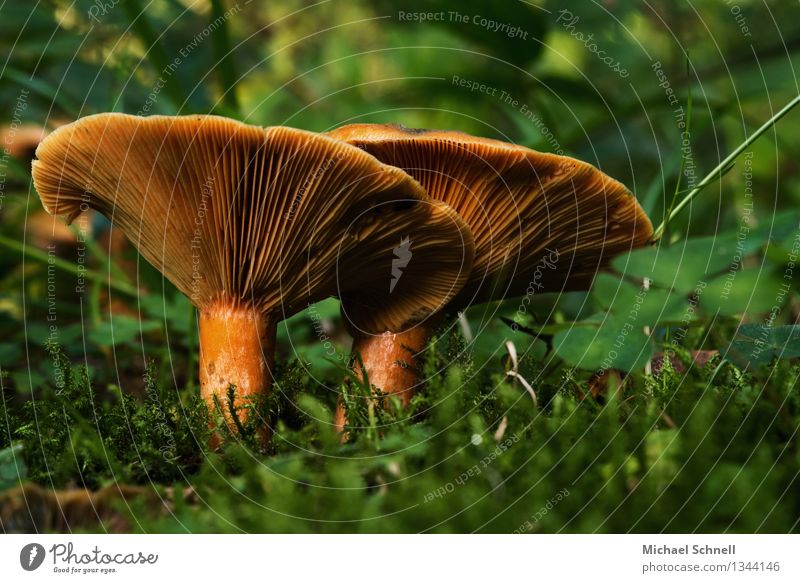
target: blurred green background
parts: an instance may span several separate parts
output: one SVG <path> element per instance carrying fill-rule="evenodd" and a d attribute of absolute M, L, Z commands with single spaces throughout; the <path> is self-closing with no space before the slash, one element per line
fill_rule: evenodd
<path fill-rule="evenodd" d="M 697 182 L 753 130 L 799 92 L 795 67 L 799 58 L 800 26 L 793 3 L 730 2 L 650 3 L 632 1 L 503 3 L 425 1 L 321 2 L 80 0 L 30 3 L 16 0 L 3 4 L 0 32 L 4 60 L 0 73 L 0 115 L 5 126 L 53 127 L 85 115 L 107 111 L 149 114 L 217 113 L 261 125 L 290 125 L 319 132 L 349 122 L 393 122 L 415 127 L 455 129 L 583 158 L 628 185 L 657 225 L 673 196 L 682 169 L 681 190 Z M 7 368 L 21 361 L 26 343 L 38 347 L 46 337 L 46 263 L 23 253 L 21 245 L 43 246 L 64 229 L 36 214 L 40 207 L 29 178 L 28 159 L 4 155 L 0 223 L 5 250 L 0 261 L 0 325 L 7 337 L 0 347 Z M 752 202 L 751 226 L 769 227 L 777 211 L 794 208 L 800 196 L 797 159 L 800 139 L 794 129 L 798 114 L 793 113 L 748 150 L 753 154 L 704 192 L 674 223 L 670 239 L 730 231 Z M 61 341 L 73 355 L 95 351 L 74 340 L 87 337 L 103 344 L 127 342 L 150 332 L 154 349 L 163 350 L 165 334 L 182 349 L 190 347 L 191 308 L 156 274 L 132 255 L 128 269 L 114 273 L 157 294 L 109 294 L 135 308 L 130 320 L 118 317 L 116 340 L 110 340 L 109 310 L 100 289 L 76 299 L 59 288 L 61 310 L 88 322 L 60 328 Z M 109 272 L 114 245 L 98 235 L 108 226 L 94 218 L 92 269 Z M 313 357 L 322 353 L 306 325 L 293 344 L 282 334 L 285 355 L 303 348 Z M 323 316 L 335 320 L 338 311 L 334 303 L 321 307 Z M 27 370 L 17 382 L 32 385 Z M 165 357 L 183 359 L 182 350 Z"/>

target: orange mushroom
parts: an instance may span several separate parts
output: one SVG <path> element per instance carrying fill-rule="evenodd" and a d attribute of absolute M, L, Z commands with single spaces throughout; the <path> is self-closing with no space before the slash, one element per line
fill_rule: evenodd
<path fill-rule="evenodd" d="M 355 145 L 384 162 L 405 170 L 422 184 L 431 198 L 445 202 L 457 212 L 471 229 L 475 245 L 475 255 L 471 273 L 461 292 L 448 303 L 444 311 L 456 312 L 474 304 L 523 295 L 533 286 L 535 293 L 586 289 L 599 269 L 603 268 L 614 255 L 648 243 L 652 237 L 652 225 L 632 194 L 621 184 L 589 164 L 569 157 L 538 152 L 524 147 L 453 131 L 415 130 L 393 125 L 353 124 L 333 130 L 328 135 Z M 361 353 L 370 379 L 380 380 L 382 391 L 403 394 L 407 403 L 419 379 L 395 359 L 400 353 L 420 354 L 439 321 L 435 315 L 406 335 L 355 334 L 353 350 Z M 343 306 L 346 316 L 351 312 L 345 300 Z M 341 423 L 345 417 L 340 408 L 337 417 Z M 397 370 L 387 371 L 387 362 Z M 547 262 L 547 269 L 541 269 L 542 261 Z"/>
<path fill-rule="evenodd" d="M 200 312 L 200 379 L 202 396 L 212 405 L 215 397 L 224 402 L 230 384 L 237 386 L 237 400 L 269 392 L 277 323 L 317 301 L 335 294 L 366 306 L 358 325 L 370 332 L 394 329 L 436 310 L 459 290 L 471 267 L 471 239 L 464 245 L 464 225 L 451 209 L 428 198 L 421 186 L 403 171 L 380 163 L 364 151 L 330 137 L 285 127 L 261 128 L 214 116 L 140 117 L 118 114 L 89 116 L 53 132 L 40 146 L 33 167 L 34 183 L 47 210 L 71 220 L 88 206 L 103 213 L 124 232 L 143 256 L 195 304 Z M 435 256 L 436 270 L 415 270 L 413 286 L 387 294 L 394 249 L 403 238 L 410 238 L 420 259 Z"/>
<path fill-rule="evenodd" d="M 416 348 L 426 342 L 430 329 L 436 327 L 441 312 L 452 298 L 459 292 L 471 273 L 474 250 L 474 243 L 471 231 L 455 211 L 443 203 L 436 202 L 449 223 L 448 228 L 438 231 L 434 227 L 429 234 L 430 252 L 422 247 L 425 242 L 414 236 L 399 237 L 390 257 L 391 261 L 384 269 L 386 279 L 380 285 L 366 288 L 356 293 L 341 293 L 343 319 L 352 336 L 359 339 L 370 339 L 359 344 L 354 348 L 359 352 L 368 374 L 369 383 L 382 388 L 400 399 L 403 405 L 407 405 L 412 395 L 411 391 L 394 389 L 411 386 L 416 382 L 418 365 Z M 448 273 L 454 264 L 460 264 L 458 276 L 442 279 L 439 286 L 419 286 L 421 282 L 438 273 Z M 353 362 L 354 374 L 362 378 L 362 370 Z"/>

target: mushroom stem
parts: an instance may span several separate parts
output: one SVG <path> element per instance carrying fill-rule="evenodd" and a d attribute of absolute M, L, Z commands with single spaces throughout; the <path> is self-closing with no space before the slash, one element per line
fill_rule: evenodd
<path fill-rule="evenodd" d="M 215 408 L 214 396 L 224 409 L 225 416 L 229 417 L 228 391 L 231 384 L 235 386 L 234 406 L 238 409 L 256 397 L 268 395 L 273 381 L 271 369 L 274 362 L 274 353 L 276 338 L 276 323 L 254 307 L 231 306 L 223 304 L 201 311 L 199 327 L 200 345 L 200 375 L 201 394 L 211 410 Z"/>
<path fill-rule="evenodd" d="M 387 332 L 375 335 L 363 334 L 355 335 L 351 352 L 360 354 L 370 384 L 379 388 L 385 394 L 397 396 L 404 407 L 408 406 L 420 381 L 418 373 L 419 358 L 436 326 L 426 322 L 401 333 Z M 347 422 L 344 406 L 340 399 L 337 408 L 334 422 L 338 430 L 342 431 Z M 363 379 L 362 370 L 354 360 L 352 367 L 356 378 Z"/>

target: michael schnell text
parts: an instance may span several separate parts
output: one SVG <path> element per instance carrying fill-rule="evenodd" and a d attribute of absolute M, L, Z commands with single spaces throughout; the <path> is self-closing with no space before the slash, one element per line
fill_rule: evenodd
<path fill-rule="evenodd" d="M 643 554 L 648 555 L 708 555 L 716 555 L 720 554 L 727 555 L 732 555 L 736 554 L 736 546 L 733 544 L 721 547 L 714 547 L 707 545 L 699 545 L 695 544 L 690 546 L 689 544 L 681 546 L 655 545 L 643 545 Z"/>

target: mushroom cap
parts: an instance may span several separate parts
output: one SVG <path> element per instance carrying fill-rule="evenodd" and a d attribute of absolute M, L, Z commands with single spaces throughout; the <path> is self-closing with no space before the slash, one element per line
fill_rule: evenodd
<path fill-rule="evenodd" d="M 419 130 L 388 124 L 352 124 L 327 132 L 332 136 L 362 148 L 383 162 L 404 169 L 422 184 L 430 197 L 444 202 L 457 211 L 471 229 L 475 243 L 475 258 L 469 280 L 449 307 L 460 310 L 468 305 L 527 294 L 588 289 L 596 272 L 617 254 L 646 244 L 652 239 L 652 224 L 632 194 L 620 183 L 589 164 L 569 157 L 535 151 L 521 146 L 453 131 Z"/>
<path fill-rule="evenodd" d="M 316 301 L 335 294 L 350 297 L 366 306 L 355 323 L 369 332 L 398 329 L 438 309 L 457 292 L 470 273 L 473 247 L 468 228 L 450 208 L 428 198 L 420 185 L 402 170 L 382 164 L 361 150 L 330 137 L 287 127 L 262 128 L 215 116 L 141 117 L 111 113 L 89 116 L 54 131 L 40 144 L 33 166 L 33 181 L 47 211 L 71 220 L 88 207 L 102 212 L 128 236 L 144 258 L 159 270 L 201 310 L 222 304 L 253 306 L 273 318 L 284 319 Z M 389 294 L 394 249 L 404 237 L 410 237 L 419 267 Z"/>

